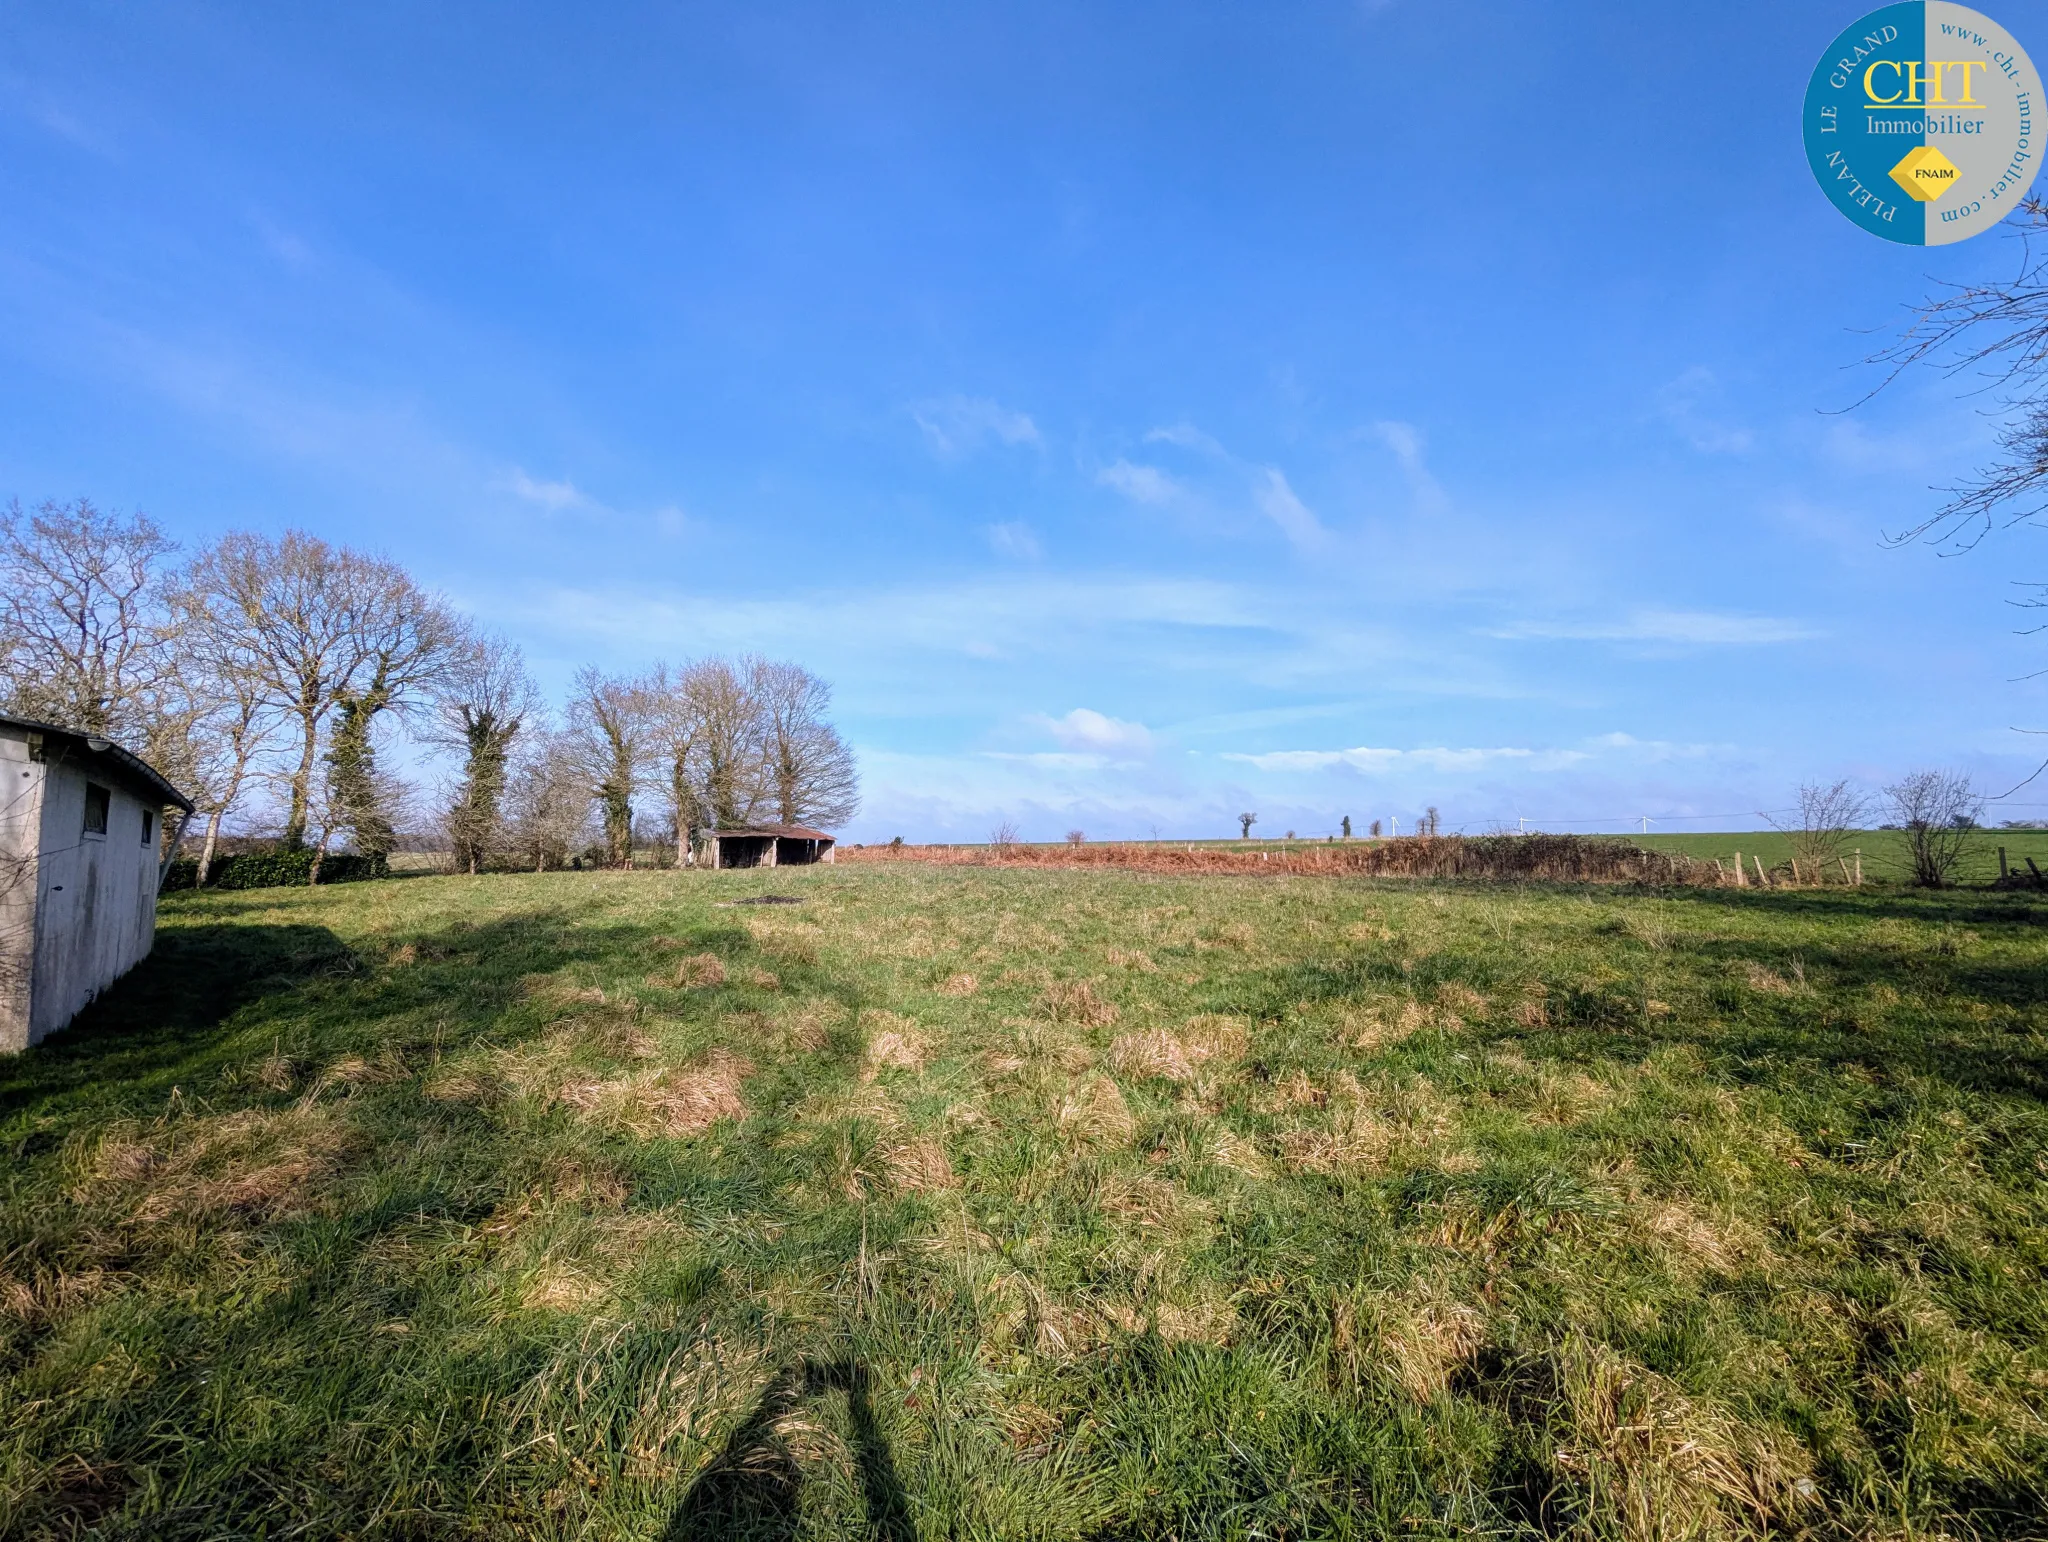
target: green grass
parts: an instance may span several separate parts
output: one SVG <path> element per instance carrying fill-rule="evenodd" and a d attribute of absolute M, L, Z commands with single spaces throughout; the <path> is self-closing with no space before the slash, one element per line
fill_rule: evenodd
<path fill-rule="evenodd" d="M 2041 1536 L 2048 1398 L 2048 904 L 2018 892 L 1553 890 L 904 867 L 445 878 L 171 898 L 154 957 L 68 1031 L 0 1072 L 0 1536 L 813 1537 Z M 803 906 L 719 908 L 772 887 Z"/>
<path fill-rule="evenodd" d="M 1778 832 L 1664 834 L 1653 831 L 1647 836 L 1636 835 L 1621 837 L 1651 849 L 1732 863 L 1736 851 L 1743 854 L 1745 865 L 1759 857 L 1767 870 L 1787 861 L 1794 855 L 1790 838 Z M 1985 830 L 1971 837 L 1955 872 L 1956 881 L 1965 884 L 1990 884 L 1998 875 L 1997 848 L 2005 847 L 2010 868 L 2024 872 L 2027 856 L 2048 874 L 2048 830 Z M 1847 851 L 1861 850 L 1866 880 L 1906 881 L 1912 873 L 1902 831 L 1870 830 L 1849 837 Z"/>

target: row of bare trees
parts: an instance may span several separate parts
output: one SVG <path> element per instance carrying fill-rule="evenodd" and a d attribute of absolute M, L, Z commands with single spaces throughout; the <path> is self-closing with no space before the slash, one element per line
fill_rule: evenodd
<path fill-rule="evenodd" d="M 743 823 L 771 810 L 780 822 L 843 823 L 858 803 L 852 756 L 826 718 L 830 688 L 795 664 L 711 659 L 629 680 L 581 673 L 564 727 L 556 728 L 516 646 L 478 630 L 393 562 L 295 531 L 276 537 L 236 531 L 187 559 L 146 515 L 114 516 L 83 500 L 0 511 L 0 704 L 13 713 L 102 735 L 137 751 L 191 793 L 205 822 L 198 857 L 203 884 L 224 831 L 259 793 L 275 799 L 283 843 L 324 853 L 339 842 L 373 858 L 392 850 L 403 790 L 378 759 L 394 728 L 456 755 L 461 766 L 444 811 L 456 863 L 471 872 L 504 855 L 545 866 L 565 863 L 598 806 L 611 860 L 630 861 L 633 801 L 643 781 L 658 776 L 681 855 L 698 827 Z"/>
<path fill-rule="evenodd" d="M 749 656 L 738 659 L 710 658 L 675 669 L 659 664 L 640 677 L 613 676 L 589 668 L 578 674 L 568 720 L 568 759 L 580 766 L 596 792 L 607 860 L 618 865 L 630 860 L 635 800 L 643 789 L 652 789 L 667 815 L 678 862 L 686 861 L 694 835 L 701 829 L 731 828 L 761 822 L 832 827 L 846 823 L 858 808 L 858 785 L 852 754 L 826 716 L 831 698 L 826 683 L 796 665 Z"/>

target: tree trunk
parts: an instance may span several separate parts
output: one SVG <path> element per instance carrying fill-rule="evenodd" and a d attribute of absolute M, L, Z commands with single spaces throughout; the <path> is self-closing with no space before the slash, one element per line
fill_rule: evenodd
<path fill-rule="evenodd" d="M 195 888 L 203 888 L 207 883 L 218 840 L 218 836 L 224 810 L 216 807 L 209 816 L 204 840 L 196 868 Z"/>
<path fill-rule="evenodd" d="M 283 836 L 283 844 L 288 848 L 298 848 L 304 845 L 309 814 L 311 781 L 317 759 L 318 739 L 318 721 L 309 714 L 300 713 L 305 739 L 300 762 L 292 778 L 288 816 Z"/>

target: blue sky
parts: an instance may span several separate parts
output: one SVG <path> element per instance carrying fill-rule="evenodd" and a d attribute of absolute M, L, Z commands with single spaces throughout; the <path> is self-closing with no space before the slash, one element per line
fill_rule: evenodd
<path fill-rule="evenodd" d="M 797 659 L 834 682 L 868 797 L 850 838 L 977 839 L 1005 816 L 1031 836 L 1233 834 L 1239 809 L 1305 834 L 1439 806 L 1449 826 L 1659 818 L 1666 829 L 1747 827 L 1805 780 L 1961 764 L 2000 792 L 2037 764 L 2048 702 L 2013 580 L 2048 577 L 2036 532 L 2003 534 L 1966 557 L 1884 545 L 1988 452 L 1996 400 L 1926 373 L 1844 413 L 1877 379 L 1858 362 L 1932 282 L 2012 269 L 2018 244 L 2000 232 L 1951 249 L 1893 247 L 1844 221 L 1811 182 L 1798 137 L 1799 98 L 1816 57 L 1860 5 L 1394 4 L 410 7 L 10 5 L 0 29 L 0 494 L 144 508 L 188 543 L 236 526 L 299 527 L 387 552 L 520 643 L 558 695 L 574 669 L 745 648 Z M 1996 12 L 2040 56 L 2041 4 Z M 2002 816 L 2048 813 L 2048 790 L 2028 790 Z"/>

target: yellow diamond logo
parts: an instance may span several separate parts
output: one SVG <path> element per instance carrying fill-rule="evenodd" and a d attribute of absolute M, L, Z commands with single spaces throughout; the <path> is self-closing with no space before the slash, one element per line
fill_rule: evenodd
<path fill-rule="evenodd" d="M 1890 170 L 1890 176 L 1913 198 L 1924 203 L 1937 200 L 1954 186 L 1958 177 L 1958 170 L 1938 148 L 1930 145 L 1922 145 L 1911 150 Z"/>

